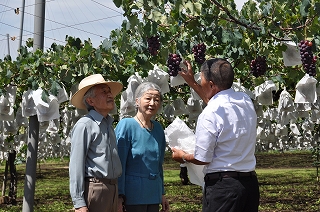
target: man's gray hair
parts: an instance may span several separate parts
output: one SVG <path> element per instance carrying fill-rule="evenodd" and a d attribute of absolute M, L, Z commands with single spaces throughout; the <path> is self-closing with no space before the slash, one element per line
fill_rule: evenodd
<path fill-rule="evenodd" d="M 84 95 L 82 100 L 88 111 L 93 110 L 94 110 L 94 107 L 88 104 L 86 100 L 87 98 L 91 98 L 95 96 L 95 87 L 97 86 L 94 86 L 90 88 Z"/>

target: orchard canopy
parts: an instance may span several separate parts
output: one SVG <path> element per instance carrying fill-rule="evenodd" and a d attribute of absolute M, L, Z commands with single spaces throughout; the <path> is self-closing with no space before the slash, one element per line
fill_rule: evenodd
<path fill-rule="evenodd" d="M 312 63 L 315 68 L 315 75 L 310 77 L 312 82 L 318 82 L 320 78 L 318 55 L 320 42 L 320 0 L 267 0 L 247 1 L 239 12 L 233 0 L 136 0 L 113 0 L 116 6 L 123 9 L 125 18 L 120 29 L 116 29 L 111 32 L 109 38 L 105 39 L 99 47 L 93 47 L 90 40 L 82 41 L 78 38 L 66 36 L 66 45 L 58 45 L 53 43 L 47 51 L 32 50 L 33 42 L 31 38 L 20 48 L 18 58 L 7 57 L 0 61 L 0 85 L 2 97 L 6 97 L 7 85 L 17 86 L 15 102 L 11 105 L 15 114 L 21 106 L 23 94 L 29 90 L 43 89 L 42 98 L 45 102 L 49 95 L 58 95 L 59 89 L 64 88 L 69 93 L 80 80 L 93 73 L 100 73 L 106 78 L 111 80 L 120 81 L 124 84 L 124 92 L 130 85 L 130 77 L 139 76 L 144 80 L 155 66 L 168 73 L 167 61 L 170 53 L 177 54 L 182 58 L 191 62 L 195 72 L 199 72 L 200 65 L 196 61 L 192 50 L 195 45 L 205 44 L 205 59 L 217 57 L 227 58 L 235 69 L 235 78 L 241 86 L 255 94 L 252 98 L 255 102 L 259 118 L 258 135 L 258 149 L 263 150 L 270 149 L 307 148 L 312 147 L 316 144 L 318 136 L 318 123 L 320 119 L 319 110 L 320 106 L 316 95 L 312 102 L 306 103 L 293 103 L 296 93 L 296 87 L 299 81 L 309 73 L 304 63 Z M 173 120 L 169 108 L 178 99 L 188 106 L 194 106 L 196 101 L 190 101 L 192 90 L 184 84 L 171 86 L 165 96 L 164 109 L 166 113 L 165 118 L 159 117 L 165 128 Z M 59 146 L 68 136 L 69 130 L 61 129 L 64 125 L 73 125 L 63 119 L 65 113 L 72 111 L 73 107 L 69 105 L 69 100 L 60 104 L 60 127 L 57 131 Z M 311 56 L 312 62 L 305 61 L 301 62 L 301 58 L 296 59 L 294 65 L 285 65 L 284 60 L 285 51 L 289 55 L 298 52 L 299 57 L 300 41 L 306 41 L 311 50 L 305 54 L 302 58 Z M 261 103 L 256 99 L 256 87 L 266 84 L 272 86 L 272 103 Z M 266 70 L 261 74 L 254 74 L 251 63 L 258 58 L 264 58 L 266 63 Z M 150 52 L 150 45 L 147 40 L 156 36 L 161 44 Z M 26 131 L 20 129 L 5 135 L 3 140 L 22 134 Z M 189 125 L 188 118 L 191 113 L 175 114 L 173 106 L 173 115 L 180 115 Z M 287 99 L 281 101 L 284 110 L 280 105 L 280 98 L 285 90 Z M 126 100 L 119 96 L 116 103 L 125 104 Z M 169 86 L 172 77 L 168 79 Z"/>

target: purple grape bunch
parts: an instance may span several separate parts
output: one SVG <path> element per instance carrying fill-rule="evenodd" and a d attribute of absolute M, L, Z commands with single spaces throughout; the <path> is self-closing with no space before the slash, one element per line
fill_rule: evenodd
<path fill-rule="evenodd" d="M 160 49 L 160 42 L 158 34 L 157 36 L 152 36 L 148 38 L 147 37 L 148 49 L 149 53 L 154 56 L 158 54 L 158 50 Z"/>
<path fill-rule="evenodd" d="M 170 53 L 167 60 L 168 74 L 171 76 L 175 76 L 173 77 L 177 76 L 179 71 L 181 71 L 180 64 L 182 60 L 182 59 L 179 54 L 176 54 Z"/>
<path fill-rule="evenodd" d="M 316 76 L 316 66 L 317 56 L 313 56 L 312 49 L 312 42 L 307 40 L 301 40 L 298 45 L 300 52 L 301 59 L 304 71 L 306 71 L 304 72 L 310 75 L 308 76 Z"/>
<path fill-rule="evenodd" d="M 204 43 L 200 43 L 202 44 L 197 44 L 193 46 L 192 51 L 194 55 L 195 60 L 198 64 L 202 65 L 205 60 L 206 46 Z"/>
<path fill-rule="evenodd" d="M 250 64 L 251 72 L 253 76 L 258 77 L 264 75 L 266 73 L 267 67 L 266 58 L 263 56 L 257 56 L 256 58 L 252 60 Z"/>

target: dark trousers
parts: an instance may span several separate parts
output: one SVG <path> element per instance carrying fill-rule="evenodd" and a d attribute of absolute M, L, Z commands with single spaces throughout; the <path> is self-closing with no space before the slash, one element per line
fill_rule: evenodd
<path fill-rule="evenodd" d="M 230 177 L 222 178 L 211 181 L 206 185 L 204 189 L 203 200 L 203 212 L 257 212 L 258 210 L 260 196 L 258 183 L 257 176 L 247 176 L 243 177 L 235 178 Z"/>
<path fill-rule="evenodd" d="M 124 206 L 126 207 L 126 211 L 129 212 L 159 212 L 159 204 L 151 204 L 147 205 L 128 205 Z"/>

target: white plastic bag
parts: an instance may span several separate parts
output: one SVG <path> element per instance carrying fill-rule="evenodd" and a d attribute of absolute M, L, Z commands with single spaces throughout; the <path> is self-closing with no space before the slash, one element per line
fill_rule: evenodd
<path fill-rule="evenodd" d="M 168 139 L 169 147 L 174 147 L 183 150 L 189 154 L 193 154 L 194 152 L 196 139 L 195 135 L 191 129 L 178 117 L 165 129 L 166 138 Z M 204 184 L 204 175 L 203 171 L 204 165 L 196 165 L 191 163 L 187 163 L 188 175 L 191 183 L 201 186 L 205 185 Z"/>

